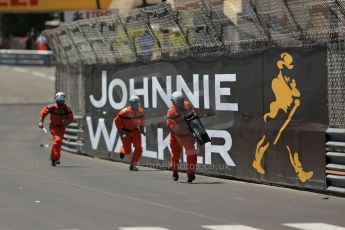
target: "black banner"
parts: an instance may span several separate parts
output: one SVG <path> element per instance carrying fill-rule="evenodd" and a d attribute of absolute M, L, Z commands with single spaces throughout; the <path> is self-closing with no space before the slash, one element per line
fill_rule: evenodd
<path fill-rule="evenodd" d="M 143 139 L 144 152 L 140 164 L 166 164 L 170 159 L 168 130 L 165 123 L 165 115 L 171 105 L 170 96 L 176 90 L 181 90 L 193 105 L 207 130 L 212 142 L 198 147 L 198 171 L 211 174 L 226 175 L 244 179 L 318 189 L 325 189 L 325 131 L 328 123 L 327 106 L 326 48 L 319 48 L 310 50 L 271 51 L 266 53 L 240 59 L 232 59 L 224 58 L 210 62 L 203 62 L 190 59 L 169 63 L 158 63 L 147 65 L 131 64 L 119 66 L 85 66 L 86 119 L 85 148 L 87 153 L 103 158 L 119 160 L 119 152 L 121 145 L 113 119 L 120 110 L 128 105 L 128 100 L 131 95 L 138 95 L 145 110 L 147 124 L 146 131 L 147 135 Z"/>

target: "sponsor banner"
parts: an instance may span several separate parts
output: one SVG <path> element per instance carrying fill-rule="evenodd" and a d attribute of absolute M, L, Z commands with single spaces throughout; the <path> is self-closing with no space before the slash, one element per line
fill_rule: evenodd
<path fill-rule="evenodd" d="M 118 112 L 128 105 L 128 100 L 131 95 L 138 95 L 141 99 L 141 105 L 145 109 L 147 125 L 146 130 L 147 135 L 143 139 L 144 151 L 141 164 L 160 164 L 167 167 L 170 159 L 169 142 L 169 134 L 166 124 L 166 113 L 171 105 L 170 96 L 176 90 L 182 91 L 195 108 L 212 141 L 202 146 L 196 146 L 198 154 L 198 171 L 215 175 L 226 175 L 243 179 L 317 189 L 325 189 L 325 131 L 328 123 L 326 93 L 326 48 L 308 50 L 272 51 L 254 56 L 237 59 L 222 58 L 208 62 L 203 62 L 190 59 L 167 63 L 163 62 L 148 65 L 132 64 L 118 66 L 110 65 L 84 66 L 86 104 L 85 139 L 85 149 L 88 154 L 103 158 L 119 160 L 119 152 L 122 144 L 113 121 Z M 186 157 L 184 153 L 180 162 L 186 162 Z"/>
<path fill-rule="evenodd" d="M 78 11 L 65 11 L 64 14 L 64 22 L 67 23 L 71 23 L 75 21 L 80 20 L 94 18 L 98 17 L 116 15 L 118 11 L 114 10 L 80 10 Z"/>
<path fill-rule="evenodd" d="M 112 0 L 60 0 L 56 1 L 50 0 L 0 0 L 0 12 L 5 12 L 28 11 L 51 11 L 72 10 L 107 9 L 111 6 Z"/>

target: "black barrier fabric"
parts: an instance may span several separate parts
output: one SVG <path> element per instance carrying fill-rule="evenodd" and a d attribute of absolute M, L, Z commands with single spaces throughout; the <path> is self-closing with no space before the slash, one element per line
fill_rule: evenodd
<path fill-rule="evenodd" d="M 166 113 L 171 105 L 170 96 L 176 90 L 181 90 L 195 108 L 210 136 L 211 142 L 197 147 L 198 163 L 197 171 L 215 175 L 227 175 L 243 179 L 309 188 L 325 189 L 325 131 L 328 123 L 326 93 L 326 49 L 319 48 L 310 50 L 301 50 L 273 51 L 240 59 L 222 59 L 206 62 L 189 59 L 171 63 L 158 63 L 147 65 L 129 65 L 85 66 L 86 123 L 85 140 L 85 149 L 88 154 L 103 158 L 119 160 L 119 153 L 121 145 L 113 119 L 121 109 L 127 106 L 130 95 L 138 95 L 141 99 L 141 106 L 145 108 L 146 120 L 146 137 L 142 137 L 144 152 L 140 164 L 153 166 L 158 165 L 167 167 L 170 159 L 169 142 L 169 134 L 165 123 Z M 187 162 L 184 153 L 181 162 Z M 182 170 L 186 164 L 181 164 Z"/>

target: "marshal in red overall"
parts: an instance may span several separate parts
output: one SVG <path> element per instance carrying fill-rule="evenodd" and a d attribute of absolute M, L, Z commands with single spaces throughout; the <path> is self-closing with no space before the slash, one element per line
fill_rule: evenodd
<path fill-rule="evenodd" d="M 40 113 L 40 119 L 38 123 L 38 127 L 42 129 L 45 117 L 50 113 L 50 131 L 53 138 L 53 147 L 52 145 L 50 160 L 51 158 L 51 165 L 55 167 L 57 163 L 60 164 L 60 159 L 62 140 L 65 132 L 66 126 L 74 120 L 72 111 L 65 103 L 66 96 L 62 92 L 58 92 L 55 96 L 55 103 L 47 106 L 42 109 Z"/>
<path fill-rule="evenodd" d="M 138 171 L 136 165 L 140 158 L 142 154 L 143 150 L 141 140 L 141 134 L 145 135 L 144 126 L 145 128 L 145 116 L 143 108 L 140 107 L 140 101 L 138 96 L 132 96 L 129 101 L 129 106 L 121 110 L 115 119 L 115 124 L 117 128 L 120 135 L 121 139 L 123 145 L 120 151 L 120 158 L 123 159 L 127 155 L 132 154 L 132 143 L 134 147 L 134 150 L 132 158 L 130 162 L 130 171 Z"/>
<path fill-rule="evenodd" d="M 173 171 L 173 180 L 176 181 L 179 179 L 178 168 L 180 157 L 183 147 L 185 148 L 187 157 L 187 170 L 188 182 L 191 183 L 195 178 L 195 172 L 197 160 L 196 152 L 195 147 L 196 140 L 193 134 L 190 130 L 184 118 L 185 116 L 189 116 L 195 114 L 195 111 L 193 107 L 189 102 L 185 101 L 184 95 L 181 92 L 177 91 L 172 94 L 172 99 L 173 105 L 167 113 L 166 118 L 167 116 L 166 123 L 170 131 L 170 143 L 171 153 L 170 170 Z"/>

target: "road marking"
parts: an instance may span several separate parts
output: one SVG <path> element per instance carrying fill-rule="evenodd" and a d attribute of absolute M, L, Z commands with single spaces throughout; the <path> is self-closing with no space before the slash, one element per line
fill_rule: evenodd
<path fill-rule="evenodd" d="M 56 229 L 59 230 L 81 230 L 79 229 Z"/>
<path fill-rule="evenodd" d="M 42 77 L 42 78 L 46 78 L 47 76 L 47 74 L 41 72 L 35 71 L 30 72 L 35 76 Z"/>
<path fill-rule="evenodd" d="M 156 207 L 173 211 L 182 213 L 199 217 L 210 220 L 216 221 L 222 223 L 228 224 L 232 222 L 227 220 L 226 220 L 204 214 L 199 213 L 183 209 L 180 209 L 172 206 L 166 205 L 151 201 L 138 198 L 118 193 L 113 192 L 109 192 L 90 187 L 77 184 L 53 178 L 38 174 L 32 173 L 29 171 L 24 170 L 1 164 L 0 167 L 1 167 L 19 172 L 25 174 L 45 179 L 51 181 L 72 186 L 81 189 L 93 192 L 101 193 L 107 195 L 138 202 Z"/>
<path fill-rule="evenodd" d="M 37 77 L 43 78 L 48 80 L 55 81 L 55 76 L 49 75 L 45 73 L 38 71 L 31 71 L 27 69 L 20 67 L 13 67 L 12 69 L 18 72 L 24 73 L 26 74 L 30 74 Z"/>
<path fill-rule="evenodd" d="M 35 71 L 31 72 L 31 74 L 38 77 L 43 78 L 47 80 L 55 81 L 55 77 L 44 73 L 42 72 Z"/>
<path fill-rule="evenodd" d="M 34 71 L 30 72 L 32 73 L 32 75 L 43 78 L 50 80 L 55 81 L 55 77 L 42 72 Z"/>
<path fill-rule="evenodd" d="M 29 71 L 29 70 L 19 67 L 13 67 L 12 69 L 19 72 L 24 73 L 28 73 Z"/>
<path fill-rule="evenodd" d="M 48 80 L 56 81 L 55 80 L 55 76 L 53 76 L 49 75 L 51 76 L 47 76 Z"/>
<path fill-rule="evenodd" d="M 305 230 L 345 230 L 345 228 L 343 227 L 338 226 L 329 224 L 321 223 L 286 223 L 282 225 L 285 226 L 298 229 Z"/>
<path fill-rule="evenodd" d="M 118 229 L 123 230 L 168 230 L 170 229 L 159 227 L 121 227 Z"/>
<path fill-rule="evenodd" d="M 262 230 L 260 229 L 251 227 L 243 225 L 202 225 L 201 227 L 206 229 L 215 230 Z"/>

